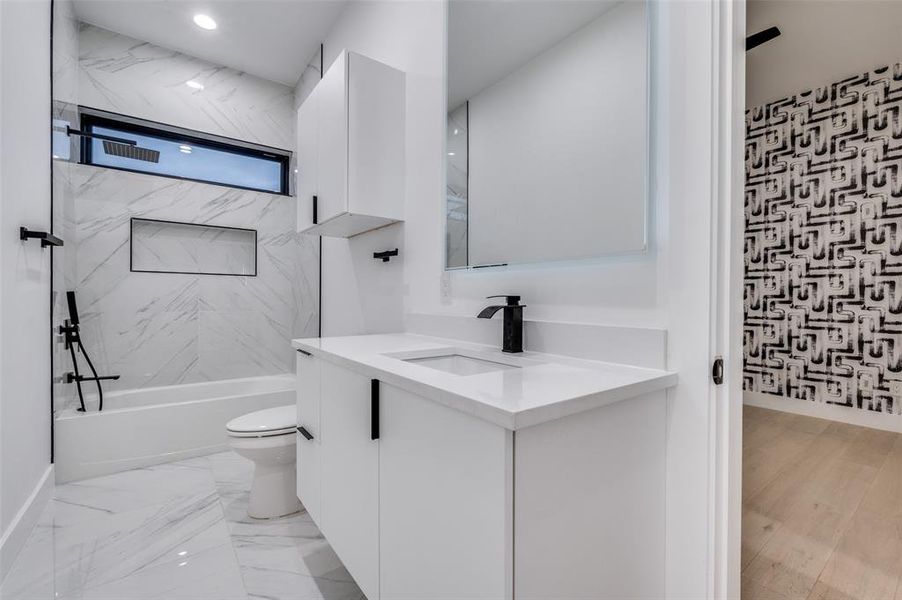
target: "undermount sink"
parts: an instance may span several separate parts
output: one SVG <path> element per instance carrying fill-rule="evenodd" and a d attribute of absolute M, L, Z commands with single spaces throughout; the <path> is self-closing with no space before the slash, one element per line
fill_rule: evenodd
<path fill-rule="evenodd" d="M 435 356 L 408 358 L 400 359 L 406 362 L 462 376 L 481 374 L 496 371 L 521 368 L 520 366 L 502 363 L 455 353 Z"/>

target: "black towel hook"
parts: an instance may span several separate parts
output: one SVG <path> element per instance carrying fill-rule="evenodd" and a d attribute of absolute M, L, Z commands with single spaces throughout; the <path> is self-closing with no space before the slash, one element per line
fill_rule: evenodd
<path fill-rule="evenodd" d="M 373 257 L 375 259 L 380 259 L 384 262 L 389 262 L 391 257 L 399 256 L 399 251 L 396 247 L 394 250 L 391 250 L 379 252 L 374 252 Z"/>

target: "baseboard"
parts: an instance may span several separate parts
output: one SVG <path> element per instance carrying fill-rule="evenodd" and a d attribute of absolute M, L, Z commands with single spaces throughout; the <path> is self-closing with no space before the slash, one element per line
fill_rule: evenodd
<path fill-rule="evenodd" d="M 752 406 L 840 422 L 865 427 L 887 431 L 902 433 L 902 415 L 881 413 L 837 405 L 823 403 L 758 392 L 751 392 L 745 391 L 743 395 L 743 403 Z"/>
<path fill-rule="evenodd" d="M 9 572 L 52 495 L 54 483 L 54 468 L 51 463 L 47 468 L 25 503 L 15 516 L 10 525 L 0 538 L 0 583 Z"/>

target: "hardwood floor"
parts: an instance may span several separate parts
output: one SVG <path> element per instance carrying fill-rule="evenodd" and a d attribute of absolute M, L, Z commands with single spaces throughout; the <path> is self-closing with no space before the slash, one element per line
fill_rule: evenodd
<path fill-rule="evenodd" d="M 742 600 L 852 600 L 902 600 L 902 435 L 888 432 L 747 406 L 744 410 L 743 445 Z"/>

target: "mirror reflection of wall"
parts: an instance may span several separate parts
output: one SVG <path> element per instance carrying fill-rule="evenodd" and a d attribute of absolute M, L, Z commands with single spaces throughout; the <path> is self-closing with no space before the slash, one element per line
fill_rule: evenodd
<path fill-rule="evenodd" d="M 447 267 L 464 267 L 468 265 L 467 221 L 468 213 L 467 199 L 468 173 L 468 130 L 467 103 L 465 102 L 448 114 L 447 125 L 447 206 L 446 249 Z"/>
<path fill-rule="evenodd" d="M 448 268 L 580 259 L 643 251 L 646 246 L 647 221 L 648 83 L 648 27 L 645 1 L 543 0 L 532 2 L 498 2 L 494 0 L 457 0 L 449 5 L 446 264 Z"/>

